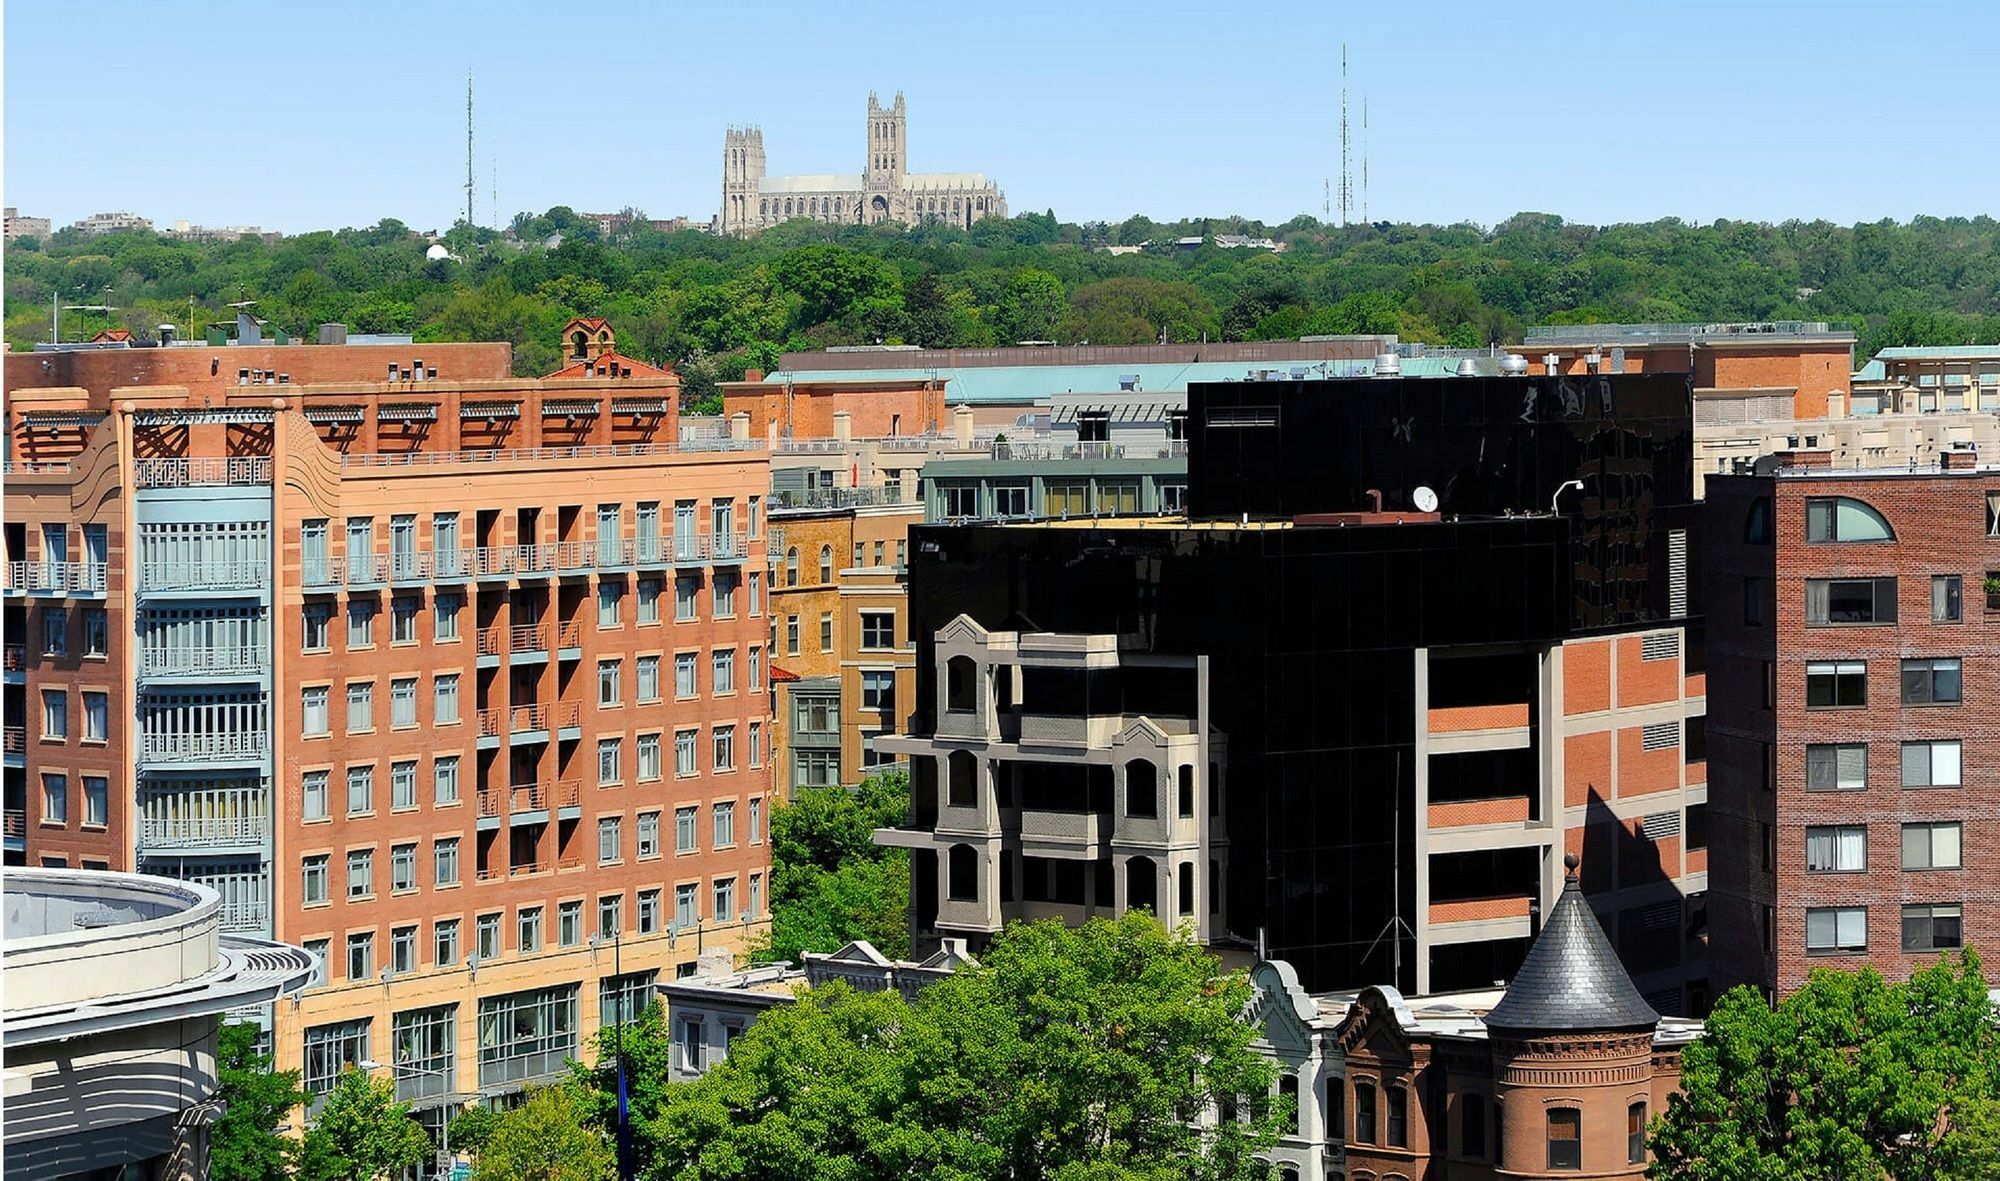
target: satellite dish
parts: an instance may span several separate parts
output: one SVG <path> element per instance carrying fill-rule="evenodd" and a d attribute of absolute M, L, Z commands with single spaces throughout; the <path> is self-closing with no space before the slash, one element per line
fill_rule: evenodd
<path fill-rule="evenodd" d="M 1412 491 L 1412 502 L 1419 511 L 1427 513 L 1436 511 L 1439 501 L 1436 493 L 1430 487 L 1419 485 Z"/>

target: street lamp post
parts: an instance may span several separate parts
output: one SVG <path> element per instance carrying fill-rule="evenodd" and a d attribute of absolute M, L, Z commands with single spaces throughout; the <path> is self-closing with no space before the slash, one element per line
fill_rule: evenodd
<path fill-rule="evenodd" d="M 614 1057 L 616 1070 L 617 1094 L 616 1161 L 619 1181 L 629 1181 L 632 1176 L 628 1087 L 622 1047 L 622 1031 L 627 1000 L 623 994 L 624 984 L 622 977 L 622 929 L 612 932 L 610 940 L 614 955 L 613 978 L 619 981 L 618 1008 L 614 1025 Z M 591 940 L 593 948 L 604 942 L 602 934 Z"/>
<path fill-rule="evenodd" d="M 398 1081 L 403 1074 L 420 1074 L 433 1076 L 445 1080 L 448 1089 L 451 1083 L 451 1077 L 448 1071 L 400 1063 L 390 1066 L 371 1059 L 364 1059 L 355 1064 L 365 1071 L 390 1070 L 392 1082 Z M 440 1151 L 448 1159 L 452 1158 L 449 1146 L 449 1114 L 441 1125 Z M 450 1165 L 438 1171 L 440 1177 L 449 1176 Z"/>

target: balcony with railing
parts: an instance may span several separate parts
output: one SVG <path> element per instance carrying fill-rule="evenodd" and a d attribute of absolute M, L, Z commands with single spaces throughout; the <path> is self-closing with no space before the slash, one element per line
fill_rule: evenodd
<path fill-rule="evenodd" d="M 4 672 L 11 674 L 24 672 L 27 664 L 26 645 L 19 643 L 9 643 L 4 645 Z"/>
<path fill-rule="evenodd" d="M 197 646 L 176 646 L 143 647 L 140 652 L 140 676 L 144 679 L 183 677 L 196 678 L 255 675 L 268 664 L 264 649 L 257 645 Z"/>
<path fill-rule="evenodd" d="M 107 588 L 108 563 L 43 559 L 39 560 L 18 560 L 8 563 L 9 588 L 38 594 L 103 594 Z"/>
<path fill-rule="evenodd" d="M 3 728 L 4 739 L 3 746 L 5 755 L 23 755 L 25 751 L 25 736 L 26 730 L 24 725 L 10 725 Z"/>
<path fill-rule="evenodd" d="M 205 561 L 195 560 L 148 559 L 141 564 L 140 588 L 142 592 L 222 591 L 253 591 L 263 588 L 269 580 L 269 563 L 261 558 Z"/>
<path fill-rule="evenodd" d="M 219 910 L 219 925 L 226 931 L 261 931 L 270 929 L 270 908 L 267 902 L 234 902 L 224 901 Z"/>
<path fill-rule="evenodd" d="M 341 455 L 343 468 L 439 467 L 534 462 L 666 457 L 686 452 L 749 451 L 766 449 L 762 440 L 741 440 L 719 437 L 685 440 L 675 443 L 609 444 L 383 453 L 357 453 Z"/>
<path fill-rule="evenodd" d="M 139 757 L 142 762 L 156 763 L 205 762 L 231 762 L 261 760 L 270 753 L 269 735 L 261 728 L 238 731 L 201 732 L 197 731 L 161 731 L 142 729 L 140 734 Z"/>
<path fill-rule="evenodd" d="M 266 793 L 259 787 L 228 787 L 154 793 L 140 800 L 140 844 L 147 849 L 193 849 L 258 846 L 269 836 L 271 824 Z"/>
<path fill-rule="evenodd" d="M 135 461 L 135 482 L 139 489 L 176 488 L 202 486 L 244 486 L 267 485 L 272 482 L 273 463 L 270 456 L 203 457 L 139 459 Z"/>
<path fill-rule="evenodd" d="M 482 738 L 494 738 L 509 736 L 515 741 L 545 741 L 552 717 L 557 711 L 546 705 L 537 703 L 482 710 L 477 713 L 478 736 Z"/>
<path fill-rule="evenodd" d="M 9 848 L 18 848 L 24 843 L 26 830 L 26 810 L 22 808 L 9 808 L 4 810 L 4 836 Z"/>
<path fill-rule="evenodd" d="M 545 658 L 549 650 L 552 627 L 546 623 L 513 625 L 496 625 L 480 629 L 476 639 L 476 655 L 481 656 L 539 656 Z"/>

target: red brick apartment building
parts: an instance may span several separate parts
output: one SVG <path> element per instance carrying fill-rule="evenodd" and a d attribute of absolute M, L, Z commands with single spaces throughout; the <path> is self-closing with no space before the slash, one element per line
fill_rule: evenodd
<path fill-rule="evenodd" d="M 1717 477 L 1709 483 L 1708 584 L 1710 667 L 1711 842 L 1718 853 L 1711 893 L 1716 985 L 1746 983 L 1783 993 L 1801 986 L 1810 968 L 1871 966 L 1899 978 L 1948 949 L 2000 944 L 2000 773 L 2000 597 L 1985 588 L 2000 585 L 2000 473 L 1961 449 L 1928 470 L 1829 469 L 1824 451 L 1782 453 L 1760 465 L 1760 474 Z"/>
<path fill-rule="evenodd" d="M 506 378 L 505 345 L 494 373 L 460 379 L 432 371 L 428 344 L 387 382 L 379 348 L 289 347 L 290 382 L 257 362 L 230 384 L 10 389 L 6 543 L 6 849 L 9 862 L 132 868 L 204 881 L 224 894 L 226 924 L 317 950 L 325 972 L 300 1000 L 271 1014 L 278 1068 L 302 1068 L 309 1091 L 324 1092 L 345 1062 L 380 1060 L 436 1123 L 448 1103 L 503 1095 L 561 1066 L 609 1015 L 718 948 L 742 949 L 765 923 L 770 725 L 763 520 L 769 453 L 723 440 L 696 451 L 676 442 L 678 382 L 671 374 L 610 372 L 541 380 Z"/>

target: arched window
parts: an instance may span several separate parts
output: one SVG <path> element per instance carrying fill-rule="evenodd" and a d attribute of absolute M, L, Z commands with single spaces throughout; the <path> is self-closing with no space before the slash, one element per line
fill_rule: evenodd
<path fill-rule="evenodd" d="M 970 845 L 959 844 L 951 847 L 948 854 L 948 898 L 953 901 L 976 901 L 978 896 L 978 855 Z"/>
<path fill-rule="evenodd" d="M 1628 1108 L 1627 1147 L 1629 1164 L 1643 1164 L 1646 1156 L 1646 1133 L 1648 1108 L 1646 1102 L 1633 1102 Z"/>
<path fill-rule="evenodd" d="M 1744 541 L 1749 544 L 1769 544 L 1772 539 L 1771 516 L 1771 505 L 1768 497 L 1757 497 L 1752 500 L 1746 517 Z"/>
<path fill-rule="evenodd" d="M 976 664 L 970 656 L 960 655 L 949 658 L 947 665 L 947 710 L 951 712 L 976 712 Z"/>
<path fill-rule="evenodd" d="M 1377 1118 L 1376 1087 L 1370 1082 L 1358 1080 L 1354 1083 L 1354 1142 L 1362 1144 L 1372 1144 L 1376 1142 Z"/>
<path fill-rule="evenodd" d="M 1126 815 L 1134 817 L 1155 817 L 1158 812 L 1158 784 L 1154 765 L 1146 759 L 1135 759 L 1127 762 L 1125 769 L 1126 785 Z"/>
<path fill-rule="evenodd" d="M 1460 1128 L 1460 1153 L 1468 1157 L 1484 1159 L 1486 1151 L 1487 1112 L 1484 1098 L 1476 1094 L 1465 1094 L 1459 1102 Z"/>
<path fill-rule="evenodd" d="M 580 358 L 585 357 L 587 353 L 587 334 L 580 330 L 572 334 L 573 356 Z"/>
<path fill-rule="evenodd" d="M 823 545 L 820 554 L 820 569 L 819 578 L 821 583 L 830 583 L 833 579 L 833 566 L 832 549 L 830 545 Z"/>
<path fill-rule="evenodd" d="M 957 808 L 973 808 L 978 806 L 977 773 L 977 759 L 971 752 L 961 750 L 952 752 L 948 757 L 948 805 Z"/>
<path fill-rule="evenodd" d="M 769 212 L 769 200 L 760 200 L 760 216 L 768 216 Z"/>
<path fill-rule="evenodd" d="M 1157 913 L 1157 873 L 1155 864 L 1149 857 L 1134 857 L 1127 863 L 1127 909 L 1145 909 Z"/>
<path fill-rule="evenodd" d="M 1806 541 L 1811 542 L 1848 542 L 1893 541 L 1896 537 L 1885 516 L 1866 502 L 1851 497 L 1814 497 L 1806 500 Z"/>
<path fill-rule="evenodd" d="M 1296 1073 L 1285 1073 L 1280 1076 L 1277 1086 L 1277 1110 L 1281 1135 L 1297 1135 L 1299 1128 L 1299 1080 Z"/>
<path fill-rule="evenodd" d="M 790 587 L 798 585 L 799 573 L 799 554 L 796 547 L 790 547 L 786 554 L 786 585 Z"/>
<path fill-rule="evenodd" d="M 1393 1147 L 1408 1147 L 1408 1088 L 1403 1083 L 1385 1084 L 1385 1096 L 1387 1111 L 1387 1143 Z"/>
<path fill-rule="evenodd" d="M 1547 1113 L 1547 1168 L 1551 1170 L 1580 1170 L 1582 1166 L 1581 1157 L 1581 1130 L 1580 1109 L 1569 1107 L 1550 1108 Z"/>

